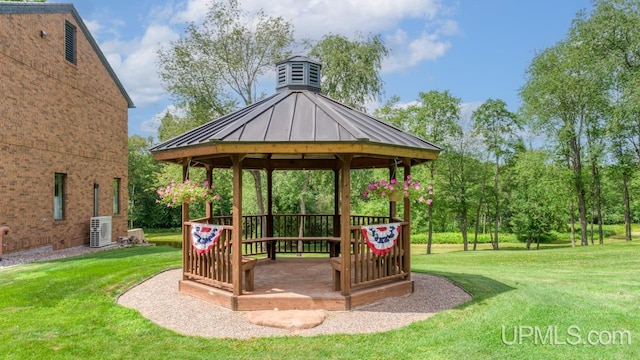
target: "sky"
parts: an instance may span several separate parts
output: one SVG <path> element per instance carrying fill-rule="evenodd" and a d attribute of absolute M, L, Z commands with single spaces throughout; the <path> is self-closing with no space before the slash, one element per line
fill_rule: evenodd
<path fill-rule="evenodd" d="M 591 0 L 267 0 L 239 0 L 242 8 L 252 14 L 262 8 L 268 16 L 281 16 L 293 24 L 296 39 L 318 39 L 329 33 L 352 37 L 356 32 L 381 34 L 391 54 L 383 63 L 381 74 L 384 84 L 384 95 L 378 102 L 366 105 L 370 112 L 392 96 L 399 96 L 403 104 L 417 100 L 419 92 L 447 91 L 462 100 L 464 113 L 468 114 L 489 98 L 504 100 L 512 111 L 517 111 L 521 103 L 518 93 L 526 80 L 526 70 L 535 55 L 565 38 L 572 21 L 580 10 L 591 11 Z M 172 97 L 164 90 L 158 74 L 157 51 L 183 36 L 185 25 L 192 22 L 199 24 L 203 19 L 210 0 L 78 0 L 73 3 L 136 106 L 129 110 L 129 135 L 156 136 L 160 119 L 173 105 Z M 258 90 L 270 95 L 275 92 L 275 64 L 274 72 L 259 80 Z M 69 0 L 48 0 L 49 3 L 69 3 Z"/>

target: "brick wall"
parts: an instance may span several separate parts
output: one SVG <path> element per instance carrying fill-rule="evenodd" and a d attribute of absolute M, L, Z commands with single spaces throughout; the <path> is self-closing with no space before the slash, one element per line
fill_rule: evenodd
<path fill-rule="evenodd" d="M 99 183 L 99 216 L 113 216 L 113 238 L 127 233 L 127 135 L 128 106 L 127 101 L 102 63 L 71 14 L 53 14 L 0 14 L 0 225 L 8 225 L 12 231 L 5 239 L 5 252 L 50 245 L 56 249 L 89 243 L 89 222 L 93 214 L 93 185 Z M 65 220 L 54 222 L 54 173 L 66 173 Z M 64 56 L 65 20 L 77 26 L 77 65 L 67 62 Z M 112 198 L 114 178 L 120 178 L 120 214 L 113 215 Z M 46 39 L 41 36 L 42 29 L 47 33 Z"/>

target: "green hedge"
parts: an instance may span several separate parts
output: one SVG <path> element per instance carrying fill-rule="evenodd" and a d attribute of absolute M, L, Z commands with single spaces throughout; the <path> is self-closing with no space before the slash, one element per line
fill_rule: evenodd
<path fill-rule="evenodd" d="M 462 235 L 458 232 L 445 232 L 443 233 L 433 233 L 432 243 L 437 244 L 462 244 Z M 411 234 L 411 243 L 416 244 L 427 244 L 427 234 Z M 517 237 L 513 234 L 499 233 L 499 242 L 518 242 Z M 478 243 L 491 243 L 491 238 L 489 234 L 478 234 Z M 468 234 L 468 242 L 473 244 L 474 234 Z"/>

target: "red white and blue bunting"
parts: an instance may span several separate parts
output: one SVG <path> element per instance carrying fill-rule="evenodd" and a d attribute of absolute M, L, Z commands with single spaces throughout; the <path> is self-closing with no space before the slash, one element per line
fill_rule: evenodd
<path fill-rule="evenodd" d="M 211 225 L 207 224 L 195 223 L 191 223 L 191 236 L 192 244 L 195 249 L 197 253 L 202 254 L 209 252 L 216 243 L 224 231 L 223 226 Z"/>
<path fill-rule="evenodd" d="M 362 226 L 362 234 L 368 246 L 374 254 L 380 256 L 389 253 L 396 243 L 399 236 L 401 226 L 400 223 L 391 223 L 389 224 L 382 224 L 366 226 Z"/>

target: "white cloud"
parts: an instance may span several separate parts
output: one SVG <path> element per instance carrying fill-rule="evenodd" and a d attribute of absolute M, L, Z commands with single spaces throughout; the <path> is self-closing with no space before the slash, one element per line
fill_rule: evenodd
<path fill-rule="evenodd" d="M 357 32 L 391 34 L 386 36 L 387 45 L 391 50 L 392 55 L 383 66 L 383 73 L 389 73 L 412 67 L 426 61 L 433 61 L 444 55 L 451 46 L 450 42 L 443 39 L 442 36 L 450 36 L 458 33 L 458 24 L 447 17 L 451 11 L 438 0 L 346 0 L 342 1 L 328 0 L 271 0 L 266 7 L 264 0 L 246 0 L 241 2 L 242 8 L 251 15 L 262 9 L 267 15 L 280 16 L 293 23 L 296 37 L 300 39 L 320 39 L 323 35 L 330 33 L 351 36 Z M 188 0 L 171 20 L 175 23 L 201 22 L 206 14 L 208 7 L 208 0 Z M 418 21 L 418 28 L 409 33 L 401 28 L 402 22 L 408 20 Z"/>
<path fill-rule="evenodd" d="M 472 113 L 480 107 L 485 101 L 475 101 L 473 102 L 469 102 L 461 104 L 460 109 L 460 124 L 464 130 L 468 130 L 472 128 L 473 124 Z"/>
<path fill-rule="evenodd" d="M 210 2 L 210 0 L 187 0 L 185 5 L 184 3 L 179 5 L 176 13 L 171 20 L 172 23 L 180 24 L 193 22 L 198 23 L 204 19 L 208 9 L 208 5 Z"/>
<path fill-rule="evenodd" d="M 388 38 L 390 44 L 394 44 L 391 55 L 385 61 L 382 68 L 382 73 L 391 73 L 413 67 L 425 61 L 434 61 L 438 58 L 444 55 L 451 46 L 451 42 L 440 39 L 438 34 L 431 34 L 424 32 L 417 38 L 407 43 L 407 35 L 403 30 L 399 29 L 395 34 Z"/>
<path fill-rule="evenodd" d="M 163 117 L 168 113 L 179 116 L 185 116 L 185 112 L 174 105 L 169 105 L 152 117 L 152 118 L 142 122 L 140 126 L 140 130 L 147 135 L 151 135 L 156 136 Z"/>
<path fill-rule="evenodd" d="M 84 21 L 91 34 L 95 34 L 99 32 L 103 27 L 102 26 L 97 20 L 92 20 L 94 21 Z"/>
<path fill-rule="evenodd" d="M 170 41 L 178 39 L 179 35 L 166 25 L 150 25 L 142 37 L 126 41 L 113 40 L 104 42 L 101 47 L 114 70 L 124 85 L 136 106 L 141 107 L 158 102 L 162 99 L 166 98 L 167 94 L 162 87 L 161 81 L 157 70 L 157 52 L 160 47 L 167 45 Z"/>

